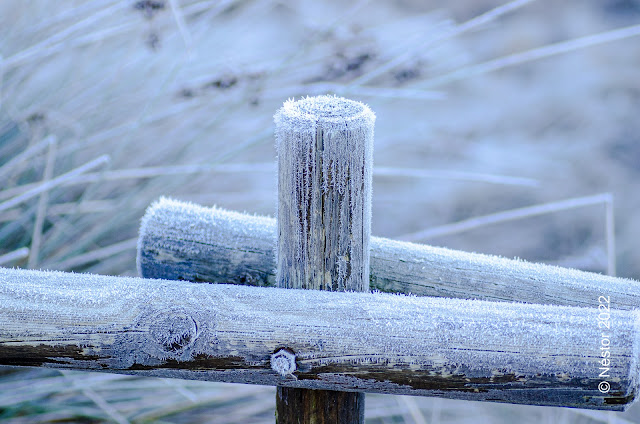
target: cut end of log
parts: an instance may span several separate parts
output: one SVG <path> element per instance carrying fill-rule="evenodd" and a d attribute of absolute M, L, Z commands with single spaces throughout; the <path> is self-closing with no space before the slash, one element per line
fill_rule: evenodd
<path fill-rule="evenodd" d="M 275 286 L 274 263 L 265 271 L 260 266 L 265 256 L 272 256 L 275 242 L 275 221 L 267 217 L 250 216 L 216 207 L 204 207 L 191 203 L 161 197 L 148 207 L 141 221 L 138 240 L 136 261 L 139 275 L 146 278 L 158 278 L 176 280 L 187 280 L 197 282 L 236 283 L 238 278 L 246 284 L 261 286 Z M 246 253 L 234 258 L 224 254 L 230 248 L 234 251 L 238 249 Z"/>
<path fill-rule="evenodd" d="M 344 129 L 345 122 L 350 128 L 373 127 L 375 120 L 375 115 L 371 109 L 363 103 L 336 96 L 325 95 L 313 97 L 307 97 L 297 101 L 290 99 L 286 101 L 281 109 L 275 114 L 274 119 L 278 127 L 285 121 L 290 121 L 285 127 L 303 132 L 308 131 L 315 131 L 316 125 L 328 130 L 335 125 L 337 129 Z"/>

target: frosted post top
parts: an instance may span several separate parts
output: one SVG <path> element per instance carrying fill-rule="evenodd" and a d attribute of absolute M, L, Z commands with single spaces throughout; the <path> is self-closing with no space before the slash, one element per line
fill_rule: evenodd
<path fill-rule="evenodd" d="M 303 129 L 307 129 L 318 124 L 329 124 L 329 126 L 342 124 L 346 124 L 352 128 L 372 125 L 375 119 L 375 115 L 368 106 L 363 103 L 336 96 L 324 95 L 320 96 L 303 98 L 297 101 L 290 99 L 285 102 L 283 106 L 276 114 L 274 118 L 277 123 L 284 120 L 289 121 L 294 124 L 292 128 Z"/>

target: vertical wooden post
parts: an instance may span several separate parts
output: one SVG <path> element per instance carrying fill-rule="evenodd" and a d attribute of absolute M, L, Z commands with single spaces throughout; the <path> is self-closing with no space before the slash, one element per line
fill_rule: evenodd
<path fill-rule="evenodd" d="M 369 248 L 371 217 L 373 130 L 375 115 L 367 106 L 361 103 L 333 96 L 320 96 L 294 101 L 289 99 L 275 115 L 278 162 L 278 185 L 276 279 L 279 287 L 340 291 L 367 291 L 369 287 Z M 341 392 L 299 389 L 280 386 L 277 391 L 276 420 L 277 424 L 304 423 L 364 423 L 364 393 Z"/>

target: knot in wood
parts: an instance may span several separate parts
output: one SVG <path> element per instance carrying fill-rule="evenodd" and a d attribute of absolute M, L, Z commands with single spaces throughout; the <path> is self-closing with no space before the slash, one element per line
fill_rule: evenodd
<path fill-rule="evenodd" d="M 271 355 L 271 368 L 282 376 L 284 377 L 291 374 L 296 370 L 295 353 L 288 349 L 284 348 L 280 349 Z"/>
<path fill-rule="evenodd" d="M 193 343 L 196 339 L 198 330 L 196 321 L 189 315 L 183 311 L 178 311 L 174 310 L 167 314 L 160 316 L 156 316 L 154 322 L 150 323 L 149 330 L 151 336 L 155 342 L 157 342 L 164 351 L 170 353 L 176 353 L 184 349 Z"/>

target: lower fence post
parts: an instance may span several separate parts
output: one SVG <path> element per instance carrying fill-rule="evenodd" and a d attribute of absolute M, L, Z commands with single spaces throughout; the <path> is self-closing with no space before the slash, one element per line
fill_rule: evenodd
<path fill-rule="evenodd" d="M 339 291 L 369 291 L 369 251 L 371 212 L 372 163 L 374 114 L 365 104 L 337 97 L 320 96 L 296 101 L 288 100 L 275 116 L 278 157 L 278 197 L 277 220 L 278 236 L 276 253 L 277 273 L 276 279 L 279 287 Z M 277 390 L 276 422 L 280 424 L 301 423 L 364 423 L 364 393 L 315 390 L 293 388 L 282 385 Z"/>
<path fill-rule="evenodd" d="M 305 423 L 322 424 L 331 424 L 335 423 L 344 424 L 359 424 L 364 423 L 364 411 L 365 393 L 293 388 L 278 386 L 277 390 L 276 409 L 276 424 L 292 423 L 299 424 Z"/>

